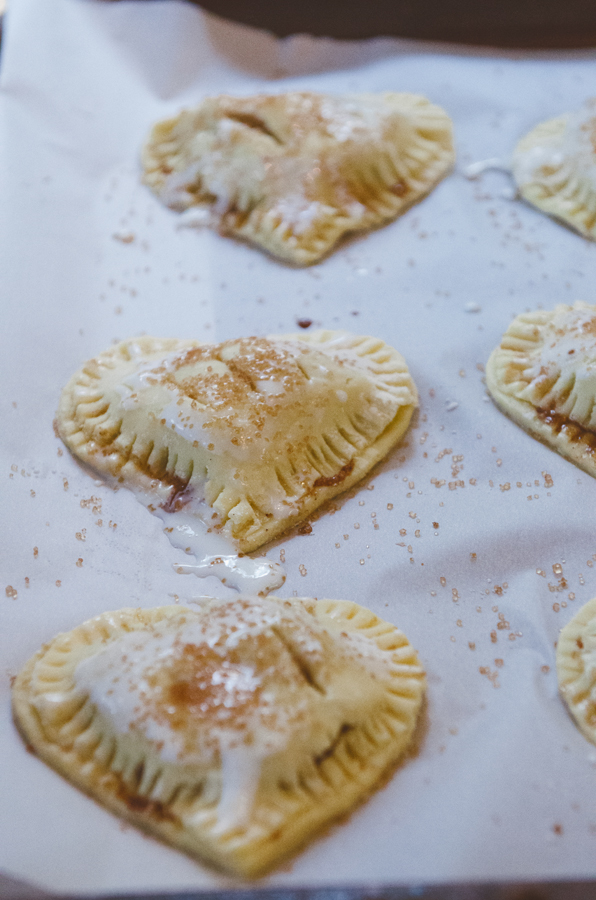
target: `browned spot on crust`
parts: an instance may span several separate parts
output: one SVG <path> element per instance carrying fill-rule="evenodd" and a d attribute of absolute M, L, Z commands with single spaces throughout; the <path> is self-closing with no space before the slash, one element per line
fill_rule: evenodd
<path fill-rule="evenodd" d="M 389 187 L 390 192 L 399 197 L 405 196 L 409 191 L 409 186 L 401 181 L 396 182 L 396 183 Z"/>
<path fill-rule="evenodd" d="M 132 812 L 139 813 L 161 822 L 168 821 L 174 824 L 180 825 L 179 819 L 165 804 L 158 800 L 154 800 L 132 793 L 121 780 L 118 780 L 118 784 L 116 792 L 117 796 Z"/>
<path fill-rule="evenodd" d="M 593 701 L 589 701 L 586 706 L 585 717 L 586 722 L 590 727 L 594 728 L 596 725 L 596 706 Z"/>
<path fill-rule="evenodd" d="M 543 165 L 539 170 L 541 177 L 547 178 L 557 173 L 558 169 L 557 167 L 550 165 Z"/>
<path fill-rule="evenodd" d="M 232 232 L 236 229 L 241 229 L 246 223 L 250 217 L 252 209 L 243 210 L 238 208 L 234 203 L 226 211 L 222 217 L 219 231 L 224 237 L 227 233 Z"/>
<path fill-rule="evenodd" d="M 517 381 L 522 377 L 523 367 L 519 362 L 514 362 L 512 361 L 507 364 L 504 370 L 503 377 L 505 382 L 508 384 L 512 382 Z M 546 374 L 546 370 L 541 371 L 541 375 Z"/>
<path fill-rule="evenodd" d="M 188 485 L 188 481 L 181 478 L 179 476 L 166 474 L 161 480 L 172 485 L 172 492 L 168 499 L 161 507 L 165 512 L 169 513 L 178 511 L 184 507 L 189 501 L 192 495 L 192 490 Z"/>
<path fill-rule="evenodd" d="M 333 476 L 321 476 L 314 481 L 313 486 L 315 488 L 336 486 L 342 483 L 345 479 L 351 475 L 355 464 L 353 458 L 345 465 Z"/>

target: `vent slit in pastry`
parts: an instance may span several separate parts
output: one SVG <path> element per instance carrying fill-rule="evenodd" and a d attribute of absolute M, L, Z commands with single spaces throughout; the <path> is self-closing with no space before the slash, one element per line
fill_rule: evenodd
<path fill-rule="evenodd" d="M 118 345 L 86 365 L 64 389 L 57 418 L 58 432 L 73 454 L 113 484 L 129 487 L 144 506 L 163 520 L 167 536 L 174 546 L 198 559 L 175 565 L 178 572 L 218 577 L 233 587 L 267 592 L 284 580 L 280 565 L 243 556 L 301 522 L 329 498 L 355 484 L 402 438 L 417 402 L 416 389 L 401 355 L 380 340 L 327 331 L 310 334 L 236 339 L 216 346 L 197 342 L 141 338 Z M 80 400 L 80 388 L 90 368 L 95 374 L 97 402 L 104 410 L 99 425 L 87 403 Z"/>
<path fill-rule="evenodd" d="M 284 141 L 276 134 L 267 125 L 263 120 L 254 114 L 237 112 L 229 112 L 226 117 L 233 121 L 239 122 L 249 128 L 255 129 L 270 137 L 277 143 L 283 145 Z"/>
<path fill-rule="evenodd" d="M 302 373 L 302 374 L 307 382 L 311 380 L 311 376 L 309 374 L 307 369 L 301 363 L 299 359 L 297 362 L 297 366 L 298 368 Z"/>
<path fill-rule="evenodd" d="M 238 98 L 222 96 L 206 99 L 200 106 L 154 126 L 143 151 L 144 181 L 167 206 L 194 214 L 193 224 L 210 224 L 227 234 L 249 241 L 284 261 L 303 266 L 320 260 L 344 234 L 372 228 L 396 217 L 413 203 L 423 198 L 452 167 L 454 156 L 451 121 L 445 113 L 420 96 L 393 93 L 334 96 L 304 92 Z"/>

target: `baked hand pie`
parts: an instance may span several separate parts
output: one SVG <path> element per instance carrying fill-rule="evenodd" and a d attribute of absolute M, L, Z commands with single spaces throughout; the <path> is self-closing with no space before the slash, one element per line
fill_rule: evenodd
<path fill-rule="evenodd" d="M 231 585 L 232 569 L 238 574 L 237 554 L 250 552 L 304 519 L 323 503 L 360 480 L 404 434 L 418 400 L 415 385 L 400 354 L 381 340 L 331 331 L 320 331 L 307 334 L 231 340 L 218 345 L 145 337 L 122 342 L 84 365 L 64 389 L 57 416 L 58 432 L 72 453 L 110 481 L 131 488 L 147 507 L 166 521 L 168 538 L 179 548 L 208 557 L 202 572 L 219 576 L 218 566 L 230 563 L 224 574 Z"/>
<path fill-rule="evenodd" d="M 403 93 L 328 95 L 308 91 L 239 98 L 223 95 L 204 100 L 199 107 L 154 125 L 142 153 L 144 180 L 165 205 L 177 210 L 195 209 L 194 224 L 206 222 L 225 234 L 244 239 L 286 262 L 301 265 L 315 263 L 331 249 L 342 235 L 384 224 L 428 193 L 452 167 L 454 159 L 452 124 L 445 112 L 422 97 Z"/>
<path fill-rule="evenodd" d="M 177 848 L 235 875 L 250 877 L 263 873 L 309 840 L 314 833 L 367 797 L 401 757 L 412 738 L 424 695 L 425 677 L 415 651 L 398 629 L 355 603 L 345 601 L 238 597 L 232 601 L 210 601 L 198 608 L 125 609 L 107 613 L 55 638 L 27 663 L 13 685 L 14 718 L 25 740 L 44 761 L 107 808 Z"/>
<path fill-rule="evenodd" d="M 560 692 L 579 728 L 590 741 L 596 744 L 596 597 L 584 605 L 567 625 L 562 629 L 557 646 L 557 673 Z"/>
<path fill-rule="evenodd" d="M 596 307 L 579 301 L 572 306 L 560 304 L 552 311 L 537 311 L 517 316 L 510 325 L 499 346 L 493 351 L 486 368 L 487 387 L 497 405 L 519 425 L 591 475 L 596 475 Z"/>
<path fill-rule="evenodd" d="M 538 125 L 517 144 L 512 159 L 512 170 L 521 195 L 529 202 L 544 212 L 563 221 L 589 239 L 596 239 L 596 99 L 591 99 L 578 111 L 552 119 Z"/>

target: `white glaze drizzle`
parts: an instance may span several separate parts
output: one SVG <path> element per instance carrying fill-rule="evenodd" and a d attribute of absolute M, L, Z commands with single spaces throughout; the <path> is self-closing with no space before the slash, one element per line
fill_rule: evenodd
<path fill-rule="evenodd" d="M 180 619 L 160 621 L 149 630 L 126 632 L 77 664 L 74 674 L 76 688 L 87 694 L 90 700 L 120 734 L 140 732 L 157 747 L 161 759 L 173 764 L 210 766 L 219 758 L 221 769 L 221 791 L 217 809 L 216 834 L 244 825 L 251 813 L 264 759 L 286 746 L 296 725 L 293 717 L 305 701 L 295 694 L 289 709 L 275 701 L 270 688 L 256 694 L 264 683 L 251 662 L 229 662 L 227 655 L 245 641 L 271 632 L 271 626 L 280 623 L 287 614 L 280 604 L 266 600 L 240 598 L 215 607 L 215 615 L 181 611 Z M 218 693 L 201 723 L 191 716 L 182 732 L 172 726 L 168 713 L 175 712 L 161 693 L 159 675 L 177 660 L 188 645 L 213 649 L 222 661 L 206 675 Z M 251 695 L 259 698 L 242 714 L 243 720 L 234 728 L 236 711 Z M 305 633 L 305 647 L 321 654 L 322 648 L 314 633 Z"/>
<path fill-rule="evenodd" d="M 265 594 L 285 583 L 285 574 L 281 565 L 260 557 L 254 558 L 239 555 L 236 546 L 221 531 L 213 520 L 213 509 L 205 502 L 200 483 L 193 481 L 181 507 L 170 509 L 173 485 L 146 478 L 125 484 L 135 495 L 138 501 L 164 522 L 164 532 L 173 546 L 195 556 L 195 562 L 178 562 L 174 567 L 179 574 L 193 574 L 199 577 L 215 576 L 227 586 L 240 591 Z M 129 410 L 141 408 L 149 391 L 148 413 L 161 420 L 165 428 L 192 443 L 196 442 L 210 453 L 225 454 L 240 462 L 245 460 L 253 450 L 242 440 L 231 442 L 225 430 L 212 425 L 214 416 L 229 415 L 230 411 L 215 387 L 206 382 L 204 402 L 192 400 L 177 391 L 175 383 L 163 379 L 164 374 L 184 370 L 186 364 L 180 360 L 191 346 L 168 353 L 162 358 L 139 358 L 123 380 L 114 386 L 123 408 Z M 408 377 L 399 385 L 391 378 L 385 383 L 378 365 L 367 353 L 360 355 L 352 345 L 350 336 L 341 332 L 325 342 L 309 344 L 291 338 L 283 339 L 283 352 L 292 360 L 299 359 L 310 349 L 319 354 L 312 373 L 326 381 L 334 365 L 352 367 L 366 373 L 370 379 L 371 401 L 388 420 L 401 404 L 415 403 L 415 393 Z M 275 404 L 287 389 L 284 378 L 280 378 L 279 371 L 272 370 L 271 377 L 259 378 L 254 384 L 265 404 Z M 282 497 L 271 496 L 267 512 L 275 519 L 283 519 L 296 512 L 296 498 L 286 494 Z M 203 364 L 210 372 L 227 371 L 225 353 L 234 354 L 234 342 L 229 342 L 221 359 L 209 359 Z M 275 416 L 266 417 L 261 428 L 264 440 L 273 437 L 277 426 Z M 348 401 L 348 392 L 337 389 L 336 397 L 342 404 Z M 313 411 L 313 416 L 322 416 L 325 410 L 318 408 Z"/>
<path fill-rule="evenodd" d="M 511 162 L 498 157 L 493 157 L 477 161 L 466 166 L 463 170 L 463 176 L 469 180 L 475 180 L 486 171 L 492 170 L 501 171 L 511 175 Z"/>
<path fill-rule="evenodd" d="M 221 750 L 221 767 L 222 789 L 217 809 L 217 820 L 213 830 L 213 834 L 220 835 L 234 828 L 240 827 L 247 823 L 253 808 L 263 759 L 258 753 L 252 752 L 247 753 L 245 747 L 226 747 Z"/>
<path fill-rule="evenodd" d="M 214 576 L 227 586 L 236 590 L 264 595 L 284 584 L 286 576 L 282 566 L 263 557 L 240 556 L 232 542 L 223 535 L 210 530 L 204 521 L 212 516 L 212 511 L 202 498 L 193 497 L 182 509 L 169 511 L 165 509 L 172 491 L 171 486 L 154 480 L 150 489 L 130 484 L 126 485 L 140 503 L 163 521 L 165 535 L 173 546 L 195 556 L 196 563 L 175 563 L 174 568 L 180 574 L 192 574 L 201 578 Z M 143 391 L 149 387 L 154 393 L 161 390 L 163 403 L 160 413 L 166 420 L 166 427 L 175 431 L 186 439 L 199 440 L 202 445 L 211 444 L 213 451 L 230 453 L 240 460 L 247 454 L 246 448 L 223 440 L 219 430 L 203 428 L 212 414 L 188 403 L 177 405 L 171 391 L 163 385 L 156 384 L 156 369 L 174 371 L 182 351 L 177 350 L 158 360 L 139 359 L 135 368 L 123 381 L 115 385 L 124 409 L 131 409 L 141 405 Z M 283 383 L 276 381 L 260 381 L 259 391 L 267 396 L 275 397 L 284 391 Z M 288 340 L 286 349 L 297 358 L 303 349 Z M 274 517 L 285 515 L 291 503 L 285 502 L 284 508 L 272 507 Z M 112 486 L 119 486 L 115 480 L 111 480 Z"/>
<path fill-rule="evenodd" d="M 233 153 L 234 142 L 247 137 L 247 127 L 224 113 L 211 132 L 198 128 L 198 134 L 209 135 L 208 142 L 201 144 L 200 159 L 192 161 L 183 169 L 168 175 L 160 192 L 164 204 L 179 211 L 198 209 L 198 214 L 189 214 L 179 224 L 189 227 L 213 226 L 235 205 L 249 212 L 250 204 L 245 201 L 256 193 L 257 197 L 270 194 L 272 212 L 294 236 L 300 236 L 309 230 L 325 211 L 325 204 L 311 197 L 306 185 L 319 174 L 319 161 L 297 156 L 273 155 L 273 165 L 276 175 L 268 184 L 268 171 L 272 166 L 272 159 L 261 159 L 256 152 L 244 158 Z M 339 144 L 356 140 L 381 141 L 391 109 L 383 98 L 371 94 L 321 97 L 291 94 L 289 114 L 302 116 L 318 109 L 319 128 Z M 344 185 L 346 213 L 356 221 L 366 218 L 370 211 L 353 197 Z M 200 200 L 195 192 L 199 185 L 201 194 L 216 197 L 215 201 Z M 301 128 L 294 124 L 295 136 L 301 134 Z"/>
<path fill-rule="evenodd" d="M 199 507 L 204 507 L 204 513 L 211 511 L 205 502 L 194 498 L 180 510 L 166 511 L 160 503 L 166 503 L 172 488 L 167 485 L 160 484 L 161 492 L 164 496 L 160 499 L 158 490 L 144 490 L 138 487 L 129 487 L 137 500 L 164 523 L 164 533 L 173 547 L 184 551 L 195 558 L 195 563 L 185 562 L 173 564 L 177 574 L 192 574 L 200 578 L 215 576 L 225 585 L 238 591 L 264 595 L 281 586 L 285 582 L 286 574 L 281 564 L 261 557 L 240 556 L 233 544 L 224 535 L 210 530 L 199 513 Z"/>

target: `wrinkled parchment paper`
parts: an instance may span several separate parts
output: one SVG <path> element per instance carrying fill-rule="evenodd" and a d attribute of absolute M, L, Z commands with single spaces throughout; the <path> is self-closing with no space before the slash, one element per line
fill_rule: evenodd
<path fill-rule="evenodd" d="M 579 298 L 595 302 L 596 247 L 511 197 L 511 183 L 504 173 L 488 172 L 475 182 L 461 176 L 466 163 L 489 157 L 507 158 L 517 138 L 538 121 L 578 107 L 593 90 L 594 54 L 508 55 L 386 40 L 349 44 L 298 37 L 282 41 L 206 15 L 177 1 L 106 4 L 93 0 L 11 0 L 3 53 L 0 135 L 2 318 L 1 464 L 3 530 L 0 594 L 0 869 L 48 889 L 82 892 L 211 888 L 233 883 L 118 821 L 27 752 L 10 721 L 10 679 L 44 641 L 107 609 L 190 601 L 213 586 L 172 570 L 179 558 L 154 518 L 124 490 L 115 493 L 91 478 L 62 448 L 51 426 L 61 387 L 82 362 L 119 339 L 141 333 L 211 340 L 297 330 L 296 319 L 382 337 L 404 352 L 421 393 L 419 418 L 403 444 L 359 487 L 314 518 L 312 535 L 290 534 L 266 550 L 273 560 L 284 556 L 288 579 L 280 593 L 356 600 L 401 626 L 419 651 L 429 678 L 428 708 L 417 751 L 370 801 L 264 881 L 271 886 L 589 876 L 596 875 L 596 750 L 578 733 L 557 694 L 553 649 L 560 627 L 596 592 L 595 481 L 525 434 L 499 413 L 485 395 L 482 367 L 514 313 Z M 218 92 L 280 91 L 293 88 L 339 91 L 405 90 L 425 94 L 454 117 L 458 148 L 458 168 L 431 196 L 392 225 L 348 243 L 320 265 L 304 270 L 286 268 L 255 250 L 207 231 L 178 229 L 178 219 L 139 184 L 139 147 L 152 122 Z"/>

